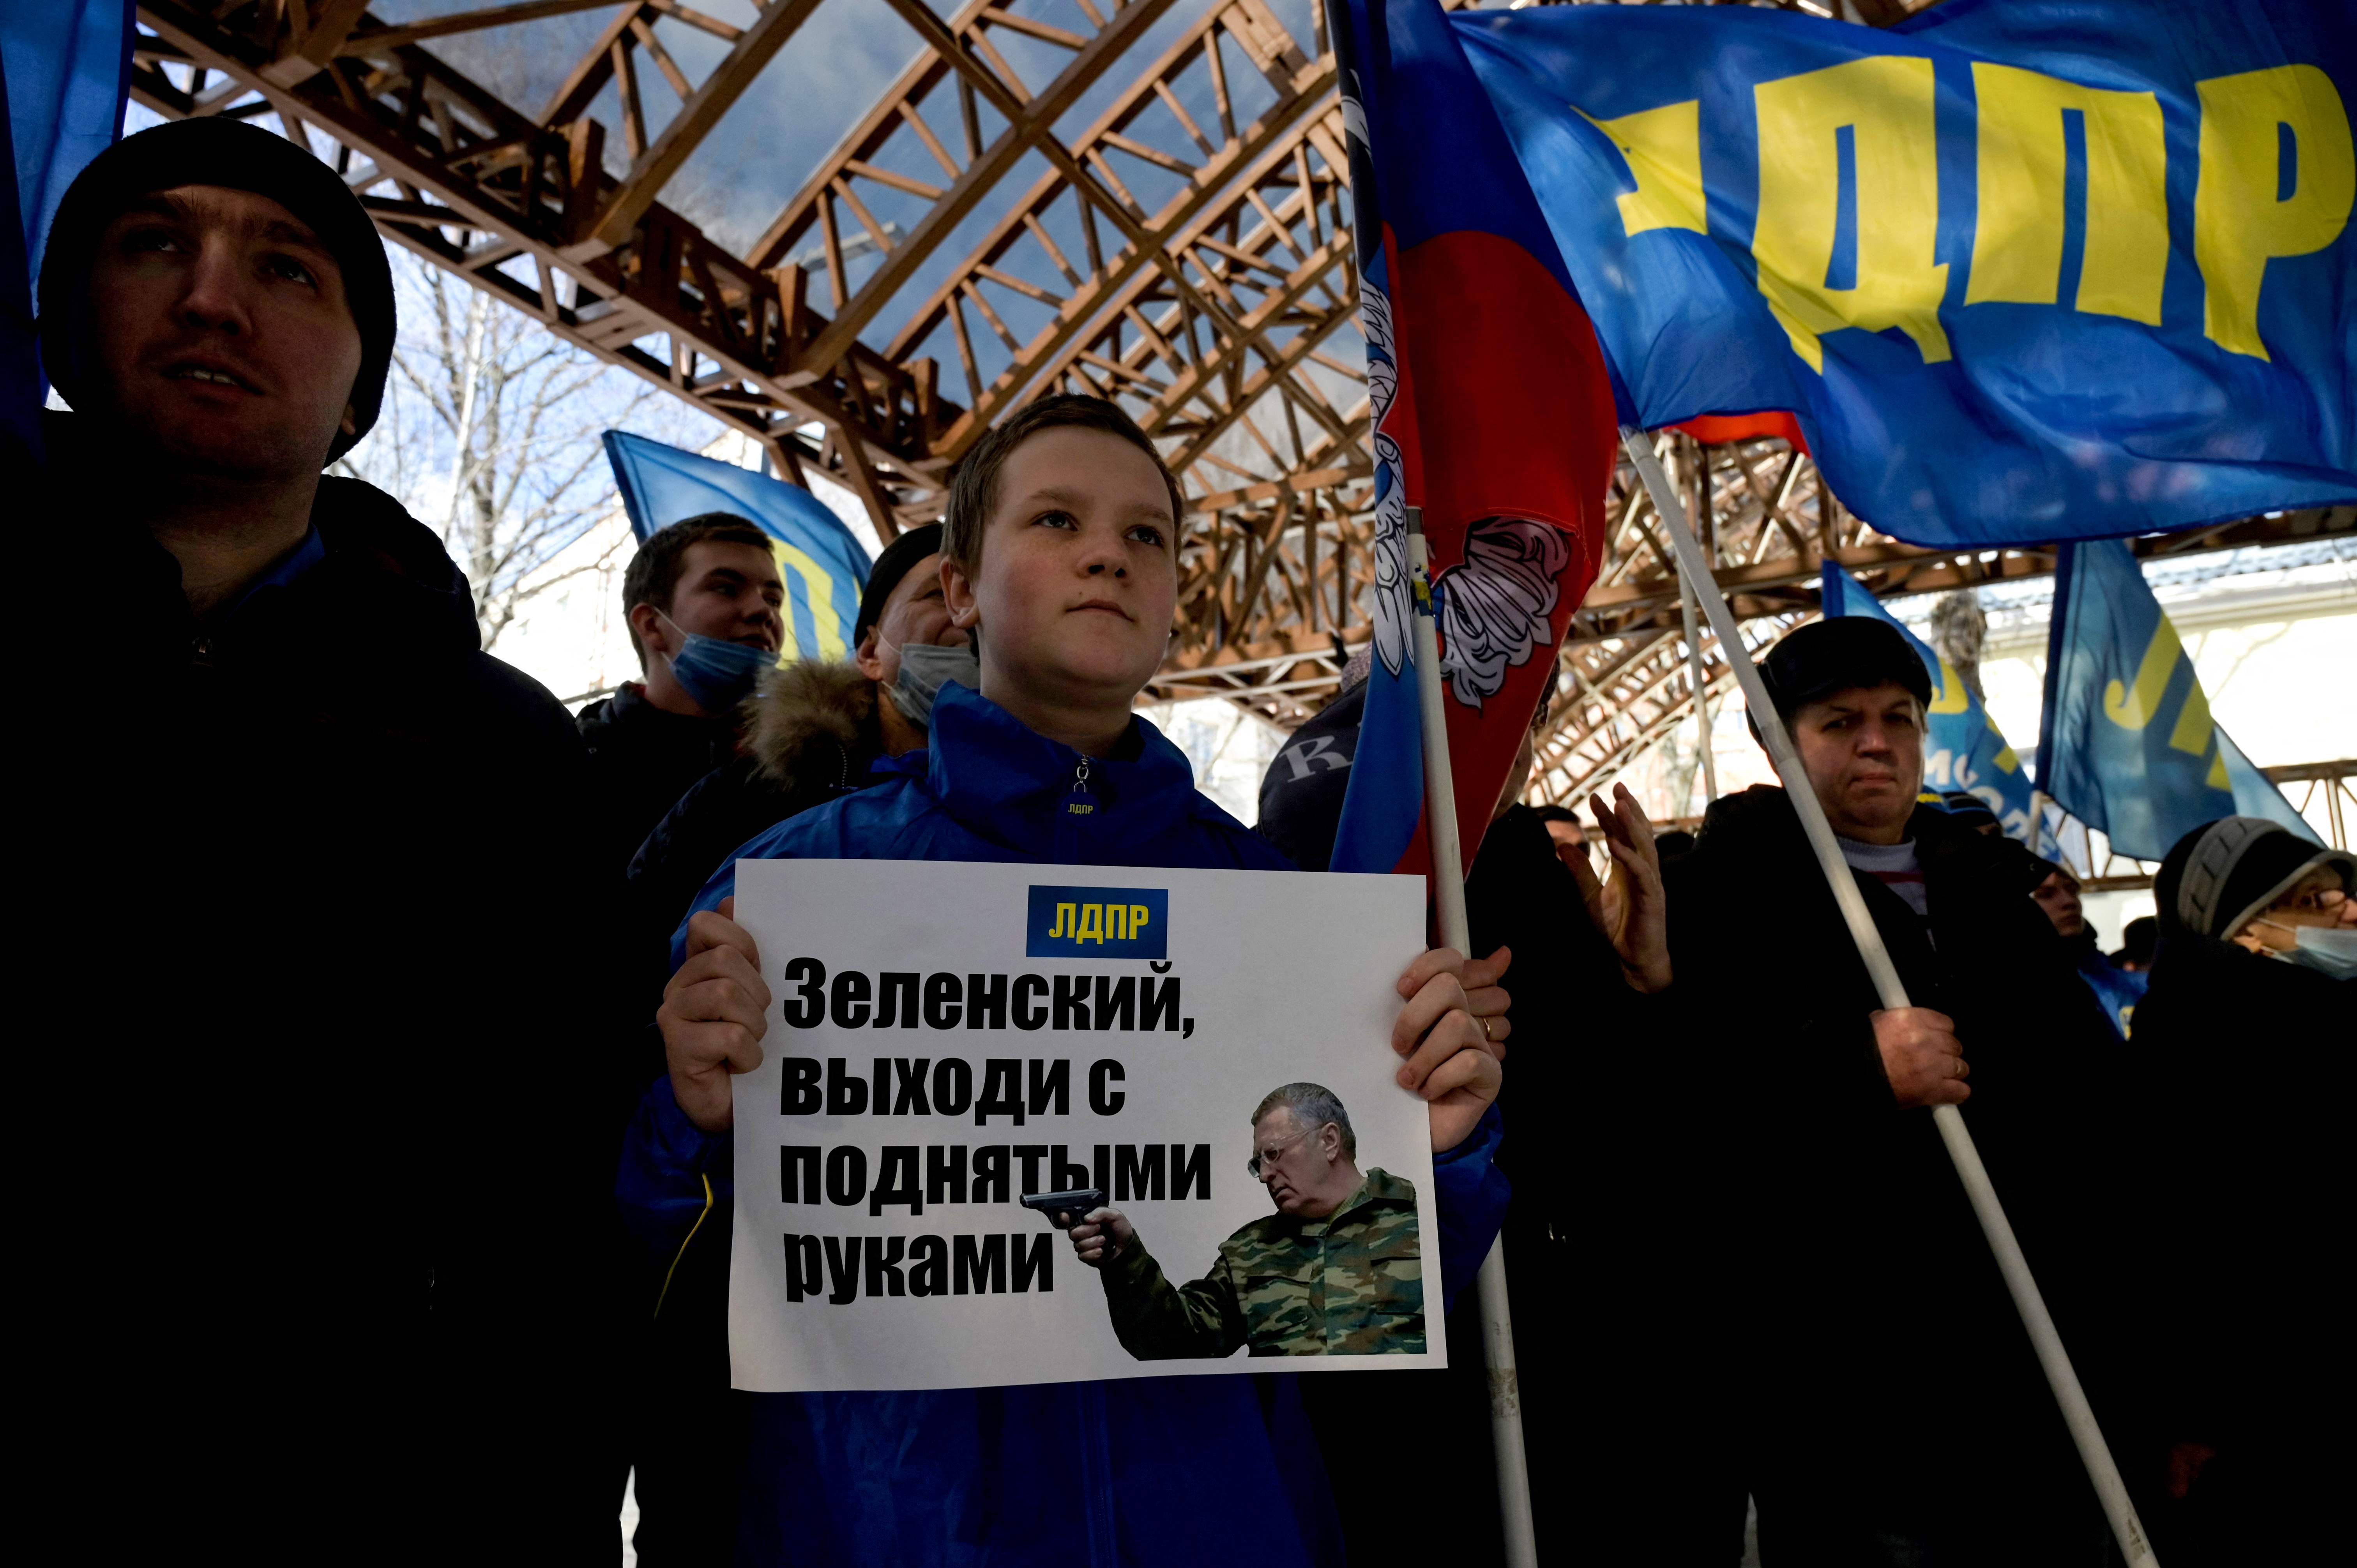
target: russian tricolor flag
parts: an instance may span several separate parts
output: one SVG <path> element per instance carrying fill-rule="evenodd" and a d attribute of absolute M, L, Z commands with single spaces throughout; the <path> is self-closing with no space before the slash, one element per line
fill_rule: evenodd
<path fill-rule="evenodd" d="M 1437 590 L 1448 728 L 1465 865 L 1469 867 L 1519 745 L 1551 678 L 1555 650 L 1598 568 L 1617 429 L 1614 386 L 1592 328 L 1512 151 L 1436 0 L 1329 0 L 1329 13 L 1341 64 L 1376 467 L 1374 653 L 1365 710 L 1330 870 L 1421 874 L 1428 868 L 1405 509 L 1421 507 Z"/>

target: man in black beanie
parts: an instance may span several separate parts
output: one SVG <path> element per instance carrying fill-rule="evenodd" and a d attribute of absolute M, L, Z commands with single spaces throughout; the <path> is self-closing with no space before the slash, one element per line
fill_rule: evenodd
<path fill-rule="evenodd" d="M 1807 1563 L 1925 1561 L 1964 1565 L 2069 1563 L 2103 1554 L 2102 1518 L 1929 1112 L 1960 1104 L 2099 1411 L 2113 1387 L 2104 1359 L 2129 1308 L 2107 1294 L 2135 1273 L 2118 1253 L 2116 1181 L 2129 1165 L 2108 1144 L 2122 1062 L 2116 1041 L 2054 929 L 2029 896 L 2049 869 L 2015 841 L 1984 835 L 1937 805 L 1919 803 L 1929 671 L 1898 629 L 1868 618 L 1835 618 L 1790 631 L 1759 663 L 1818 802 L 1913 1004 L 1884 1009 L 1784 788 L 1760 785 L 1712 801 L 1692 852 L 1666 868 L 1671 954 L 1688 1015 L 1681 1065 L 1695 1085 L 1687 1159 L 1713 1167 L 1691 1225 L 1726 1262 L 1722 1326 L 1698 1337 L 1697 1354 L 1720 1358 L 1726 1410 L 1691 1465 L 1757 1501 L 1763 1561 Z"/>
<path fill-rule="evenodd" d="M 43 676 L 27 686 L 46 814 L 23 854 L 27 899 L 54 932 L 38 986 L 59 1001 L 43 1046 L 21 1063 L 16 1156 L 46 1286 L 30 1296 L 41 1351 L 19 1383 L 42 1437 L 27 1528 L 82 1556 L 157 1561 L 213 1539 L 242 1562 L 611 1561 L 617 1551 L 605 1234 L 616 1145 L 617 1027 L 597 980 L 609 921 L 578 843 L 583 757 L 565 712 L 532 680 L 481 652 L 468 585 L 432 532 L 369 485 L 320 473 L 374 422 L 393 339 L 393 295 L 384 252 L 357 199 L 309 153 L 253 126 L 210 118 L 143 131 L 94 159 L 59 206 L 39 283 L 43 356 L 72 413 L 48 414 L 46 467 L 13 475 Z"/>

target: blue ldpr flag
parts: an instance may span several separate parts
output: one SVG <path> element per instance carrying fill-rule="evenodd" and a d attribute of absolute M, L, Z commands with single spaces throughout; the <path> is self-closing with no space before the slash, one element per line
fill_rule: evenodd
<path fill-rule="evenodd" d="M 0 130 L 0 193 L 10 197 L 11 231 L 0 239 L 0 429 L 28 445 L 38 445 L 38 418 L 46 392 L 33 332 L 33 285 L 49 221 L 74 177 L 120 134 L 131 60 L 135 0 L 18 0 L 0 6 L 0 103 L 6 119 Z"/>
<path fill-rule="evenodd" d="M 2115 852 L 2150 861 L 2160 860 L 2184 833 L 2228 814 L 2269 818 L 2313 842 L 2317 832 L 2214 722 L 2191 660 L 2125 542 L 2103 541 L 2065 546 L 2059 561 L 2055 607 L 2050 630 L 2044 727 L 2039 749 L 2039 786 L 2070 812 L 2109 836 Z"/>
<path fill-rule="evenodd" d="M 1870 616 L 1898 628 L 1925 665 L 1933 688 L 1933 699 L 1926 715 L 1923 786 L 1926 789 L 1968 791 L 1991 809 L 2007 837 L 2029 843 L 2031 783 L 2020 761 L 1982 704 L 1953 668 L 1833 561 L 1823 563 L 1823 596 L 1824 616 Z"/>
<path fill-rule="evenodd" d="M 1573 5 L 1458 11 L 1446 16 L 1538 202 L 1609 359 L 1624 420 L 1653 429 L 1700 415 L 1793 410 L 1833 492 L 1878 528 L 1922 545 L 2003 544 L 2128 535 L 2357 499 L 2357 172 L 2348 106 L 2357 92 L 2357 20 L 2345 0 L 1952 0 L 1887 30 L 1748 6 Z M 1438 0 L 1390 0 L 1393 9 L 1439 12 Z"/>
<path fill-rule="evenodd" d="M 839 660 L 845 656 L 871 563 L 864 548 L 836 515 L 808 490 L 757 472 L 626 433 L 608 430 L 603 438 L 634 533 L 640 542 L 672 523 L 715 511 L 740 515 L 771 536 L 788 598 L 780 662 L 804 659 Z"/>
<path fill-rule="evenodd" d="M 2082 950 L 2076 957 L 2076 970 L 2102 1007 L 2108 1021 L 2124 1040 L 2132 1035 L 2132 1015 L 2149 987 L 2148 972 L 2118 969 L 2093 945 Z"/>

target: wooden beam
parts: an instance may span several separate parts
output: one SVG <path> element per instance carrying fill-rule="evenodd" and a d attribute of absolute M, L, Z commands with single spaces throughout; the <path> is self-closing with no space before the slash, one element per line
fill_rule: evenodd
<path fill-rule="evenodd" d="M 1007 129 L 974 160 L 867 278 L 854 299 L 813 340 L 803 356 L 805 364 L 825 364 L 839 357 L 1026 153 L 1037 147 L 1055 161 L 1060 149 L 1049 131 L 1055 122 L 1121 57 L 1124 50 L 1166 13 L 1175 0 L 1130 0 L 1046 88 L 1024 104 L 996 75 L 967 51 L 921 0 L 886 0 L 1007 123 Z"/>
<path fill-rule="evenodd" d="M 367 56 L 434 38 L 615 5 L 620 0 L 522 0 L 518 3 L 440 16 L 425 21 L 380 27 L 356 34 L 348 33 L 329 52 L 349 57 Z M 366 0 L 335 0 L 339 5 L 349 5 L 355 23 L 366 7 Z"/>
<path fill-rule="evenodd" d="M 899 519 L 877 475 L 864 453 L 857 432 L 840 422 L 830 428 L 831 442 L 843 462 L 844 475 L 853 491 L 865 505 L 880 539 L 888 543 L 900 532 Z"/>
<path fill-rule="evenodd" d="M 726 59 L 683 101 L 678 113 L 648 146 L 634 158 L 630 170 L 599 213 L 587 241 L 610 251 L 625 243 L 662 188 L 784 45 L 815 11 L 821 0 L 773 0 L 736 42 Z"/>

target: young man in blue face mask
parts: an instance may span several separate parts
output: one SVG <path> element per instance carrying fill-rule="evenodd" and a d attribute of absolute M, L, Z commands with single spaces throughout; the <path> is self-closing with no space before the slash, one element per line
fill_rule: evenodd
<path fill-rule="evenodd" d="M 740 705 L 765 670 L 773 666 L 782 639 L 784 585 L 769 538 L 748 519 L 711 512 L 666 526 L 646 541 L 625 571 L 623 592 L 626 613 L 645 678 L 582 710 L 576 719 L 598 779 L 602 822 L 613 831 L 606 859 L 612 872 L 621 872 L 647 834 L 692 785 L 737 754 Z"/>

